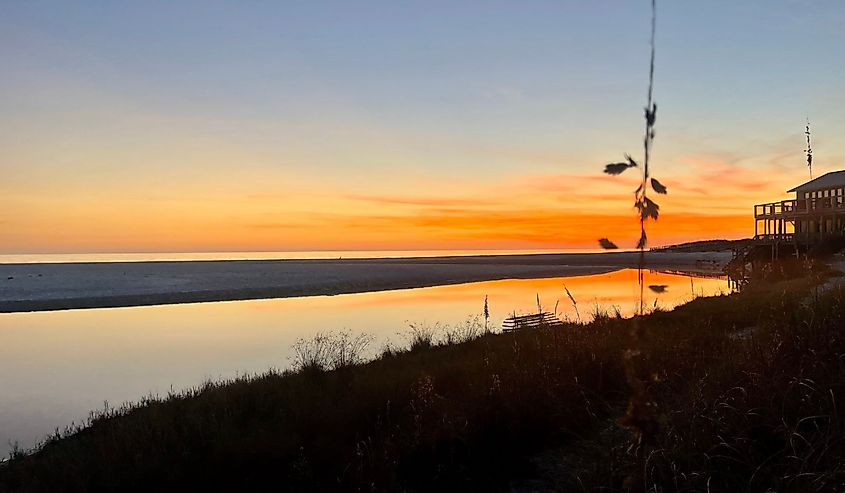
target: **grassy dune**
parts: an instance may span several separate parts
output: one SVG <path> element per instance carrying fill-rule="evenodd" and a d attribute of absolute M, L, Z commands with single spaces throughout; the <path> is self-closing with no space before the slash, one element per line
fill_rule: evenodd
<path fill-rule="evenodd" d="M 440 345 L 417 341 L 412 350 L 388 351 L 374 361 L 325 371 L 313 366 L 295 373 L 277 373 L 212 384 L 181 394 L 101 414 L 85 427 L 53 438 L 33 453 L 17 453 L 0 468 L 0 491 L 150 491 L 174 489 L 321 491 L 334 490 L 387 491 L 549 489 L 581 491 L 836 491 L 845 482 L 845 420 L 845 317 L 843 292 L 836 289 L 814 296 L 814 280 L 793 280 L 748 290 L 740 294 L 696 300 L 670 312 L 656 312 L 637 321 L 600 316 L 590 324 L 498 335 L 487 334 L 467 341 Z M 639 386 L 652 414 L 641 418 L 640 426 L 655 432 L 637 447 L 635 433 L 614 426 L 624 413 L 633 387 Z M 626 359 L 634 323 L 644 334 Z"/>

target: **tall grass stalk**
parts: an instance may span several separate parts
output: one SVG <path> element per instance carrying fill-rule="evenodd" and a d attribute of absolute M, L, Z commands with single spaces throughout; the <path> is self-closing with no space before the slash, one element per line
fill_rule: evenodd
<path fill-rule="evenodd" d="M 564 285 L 564 289 L 566 294 L 570 301 L 576 313 L 577 320 L 580 324 L 581 323 L 581 319 L 580 314 L 578 308 L 577 302 L 571 293 L 566 286 L 567 285 Z"/>
<path fill-rule="evenodd" d="M 489 320 L 490 316 L 488 302 L 488 297 L 486 294 L 484 300 L 483 312 L 484 322 L 484 326 L 485 332 L 489 332 Z"/>

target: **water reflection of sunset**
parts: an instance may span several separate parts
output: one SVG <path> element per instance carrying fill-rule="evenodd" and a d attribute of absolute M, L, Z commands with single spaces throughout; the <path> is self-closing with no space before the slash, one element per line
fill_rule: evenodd
<path fill-rule="evenodd" d="M 492 327 L 497 328 L 509 314 L 534 312 L 538 294 L 544 309 L 551 310 L 559 299 L 559 315 L 576 318 L 562 286 L 566 285 L 578 302 L 581 315 L 588 318 L 594 304 L 619 306 L 625 315 L 632 313 L 638 293 L 635 269 L 609 273 L 579 277 L 493 281 L 424 288 L 329 296 L 106 309 L 0 314 L 0 374 L 18 376 L 3 382 L 3 401 L 0 405 L 0 432 L 15 431 L 15 436 L 0 435 L 0 456 L 9 440 L 20 440 L 23 445 L 31 444 L 51 430 L 86 416 L 89 410 L 101 407 L 104 399 L 114 404 L 148 395 L 197 385 L 207 378 L 226 378 L 247 372 L 260 372 L 272 367 L 283 368 L 289 365 L 290 346 L 299 338 L 308 338 L 320 331 L 347 330 L 375 335 L 374 352 L 387 341 L 402 345 L 408 324 L 455 324 L 482 313 L 484 297 L 488 295 Z M 656 297 L 663 308 L 689 299 L 693 294 L 714 294 L 728 289 L 725 279 L 692 279 L 682 276 L 648 272 L 645 283 L 667 285 L 667 292 L 659 295 L 646 291 L 649 307 Z"/>
<path fill-rule="evenodd" d="M 633 314 L 638 303 L 637 271 L 631 268 L 609 273 L 562 278 L 530 279 L 512 279 L 405 290 L 401 290 L 338 296 L 333 298 L 336 307 L 344 307 L 351 310 L 380 308 L 387 312 L 394 311 L 396 315 L 415 312 L 414 306 L 426 306 L 427 319 L 431 317 L 431 309 L 436 309 L 433 313 L 444 315 L 443 322 L 481 313 L 484 297 L 488 296 L 491 318 L 499 320 L 513 313 L 537 312 L 537 296 L 544 310 L 553 311 L 556 302 L 558 315 L 575 319 L 575 311 L 564 291 L 564 285 L 569 289 L 583 313 L 586 308 L 589 312 L 596 306 L 604 308 L 618 307 L 625 316 Z M 729 291 L 726 280 L 718 278 L 705 278 L 645 271 L 645 285 L 666 286 L 661 294 L 645 289 L 645 301 L 648 305 L 669 308 L 690 300 L 695 296 L 711 295 Z M 315 305 L 323 304 L 323 300 L 315 300 Z M 286 300 L 275 300 L 282 305 Z M 262 309 L 274 309 L 272 305 Z"/>

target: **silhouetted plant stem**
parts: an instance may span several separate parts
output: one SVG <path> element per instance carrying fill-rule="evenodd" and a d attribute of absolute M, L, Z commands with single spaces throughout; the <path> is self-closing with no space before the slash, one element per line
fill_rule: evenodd
<path fill-rule="evenodd" d="M 656 0 L 652 0 L 652 8 L 650 42 L 649 81 L 647 95 L 647 102 L 645 110 L 644 157 L 642 182 L 640 186 L 642 203 L 647 200 L 647 181 L 649 177 L 649 168 L 651 149 L 654 137 L 654 124 L 656 117 L 656 105 L 653 101 L 654 69 L 655 61 L 656 6 Z M 638 265 L 638 280 L 640 292 L 639 315 L 643 316 L 644 306 L 644 278 L 643 273 L 645 265 L 646 229 L 645 224 L 647 216 L 640 214 L 641 238 L 638 244 L 640 254 Z"/>
<path fill-rule="evenodd" d="M 645 250 L 648 243 L 647 234 L 647 223 L 649 219 L 657 220 L 659 216 L 659 205 L 648 197 L 649 185 L 657 194 L 667 194 L 667 188 L 661 183 L 650 175 L 651 154 L 655 135 L 656 105 L 653 98 L 655 54 L 656 12 L 656 0 L 651 0 L 651 18 L 649 74 L 647 101 L 644 111 L 645 123 L 645 130 L 643 138 L 643 154 L 641 181 L 634 192 L 635 198 L 634 208 L 639 213 L 640 237 L 637 243 L 639 253 L 637 268 L 638 272 L 639 304 L 636 317 L 630 327 L 630 347 L 624 352 L 624 365 L 626 377 L 631 393 L 626 414 L 619 423 L 635 432 L 637 436 L 636 451 L 638 463 L 644 467 L 646 463 L 646 447 L 653 442 L 658 429 L 658 409 L 650 391 L 649 372 L 642 364 L 648 359 L 645 329 L 642 319 L 645 314 L 644 293 Z M 628 169 L 640 166 L 631 156 L 626 154 L 625 161 L 606 165 L 604 172 L 610 175 L 619 175 Z M 643 481 L 646 475 L 643 470 L 633 471 L 626 481 L 626 487 L 638 491 L 647 489 Z M 606 238 L 601 238 L 598 243 L 605 249 L 617 248 L 615 244 Z"/>

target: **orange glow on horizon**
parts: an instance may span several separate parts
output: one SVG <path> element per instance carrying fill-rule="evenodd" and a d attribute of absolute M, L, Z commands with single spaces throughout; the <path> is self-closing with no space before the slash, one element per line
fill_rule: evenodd
<path fill-rule="evenodd" d="M 335 183 L 323 189 L 292 183 L 289 194 L 218 182 L 186 189 L 163 186 L 150 193 L 148 187 L 125 184 L 122 190 L 84 188 L 37 196 L 12 191 L 1 199 L 4 210 L 18 213 L 0 217 L 3 227 L 2 253 L 153 252 L 367 250 L 547 249 L 597 247 L 597 238 L 607 237 L 623 248 L 634 247 L 640 228 L 630 198 L 636 176 L 611 177 L 596 175 L 528 175 L 484 183 L 448 182 L 436 188 L 430 183 L 392 187 L 393 191 L 351 192 Z M 670 195 L 654 197 L 661 204 L 661 219 L 648 225 L 650 246 L 705 239 L 747 237 L 753 233 L 752 204 L 783 197 L 781 189 L 798 180 L 774 170 L 761 178 L 760 172 L 721 164 L 701 165 L 693 160 L 687 174 L 664 178 Z"/>

